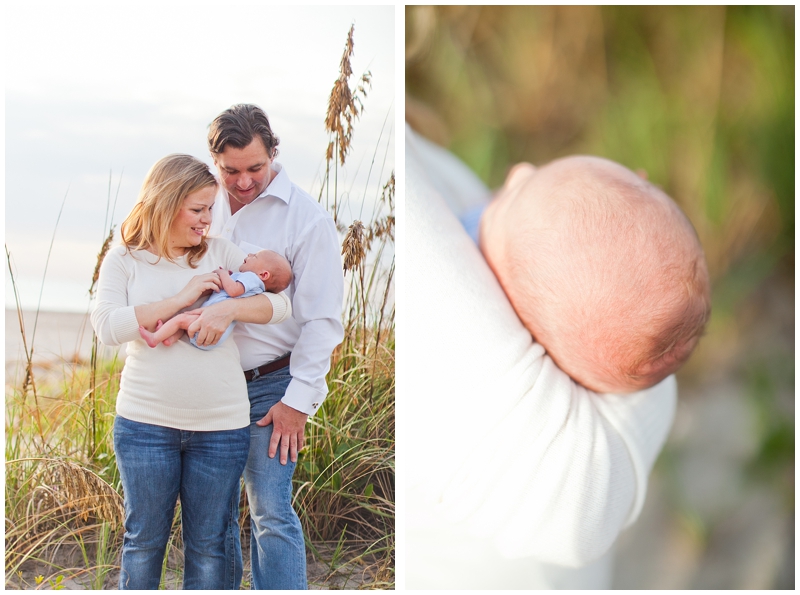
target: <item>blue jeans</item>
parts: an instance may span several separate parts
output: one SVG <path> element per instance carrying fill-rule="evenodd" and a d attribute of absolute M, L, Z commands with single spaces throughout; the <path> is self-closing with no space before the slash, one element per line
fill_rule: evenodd
<path fill-rule="evenodd" d="M 124 491 L 125 511 L 125 528 L 119 589 L 157 589 L 162 575 L 162 564 L 172 525 L 176 501 L 180 495 L 185 561 L 183 589 L 224 589 L 226 572 L 225 538 L 228 527 L 231 496 L 238 491 L 239 478 L 247 458 L 249 447 L 249 429 L 204 432 L 186 431 L 133 421 L 117 415 L 114 425 L 114 448 Z"/>
<path fill-rule="evenodd" d="M 288 367 L 257 378 L 247 384 L 251 406 L 250 451 L 244 473 L 251 518 L 251 549 L 252 589 L 266 590 L 283 589 L 307 589 L 305 541 L 299 519 L 292 506 L 292 477 L 296 464 L 290 461 L 281 466 L 278 455 L 270 459 L 267 453 L 274 426 L 260 427 L 255 424 L 283 397 L 292 378 Z M 231 501 L 229 533 L 225 543 L 229 562 L 225 567 L 234 569 L 226 578 L 227 588 L 238 589 L 242 576 L 242 558 L 238 520 L 239 512 L 239 496 L 237 493 Z"/>

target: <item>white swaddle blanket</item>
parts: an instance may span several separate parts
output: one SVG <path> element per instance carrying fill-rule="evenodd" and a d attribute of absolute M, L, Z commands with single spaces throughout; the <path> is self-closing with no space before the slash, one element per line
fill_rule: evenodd
<path fill-rule="evenodd" d="M 651 389 L 630 395 L 598 395 L 576 384 L 553 363 L 520 322 L 479 251 L 455 217 L 490 197 L 487 188 L 454 156 L 406 129 L 405 269 L 411 290 L 404 293 L 399 360 L 398 409 L 405 424 L 403 469 L 406 480 L 405 577 L 408 588 L 606 588 L 610 586 L 610 550 L 621 530 L 637 518 L 645 497 L 648 475 L 671 427 L 676 401 L 676 382 L 672 376 Z"/>

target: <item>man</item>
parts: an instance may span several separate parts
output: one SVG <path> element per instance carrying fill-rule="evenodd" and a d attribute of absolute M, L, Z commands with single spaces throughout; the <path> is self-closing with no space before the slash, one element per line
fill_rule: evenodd
<path fill-rule="evenodd" d="M 291 506 L 292 478 L 298 451 L 303 448 L 305 423 L 320 407 L 327 394 L 326 378 L 333 349 L 343 340 L 342 313 L 343 283 L 338 237 L 332 218 L 316 200 L 291 182 L 285 169 L 275 161 L 279 139 L 272 131 L 266 114 L 256 105 L 238 104 L 220 114 L 210 125 L 207 144 L 219 173 L 220 191 L 214 206 L 211 233 L 229 239 L 249 253 L 268 248 L 288 258 L 294 278 L 286 292 L 293 304 L 293 318 L 279 325 L 237 324 L 233 337 L 238 346 L 251 404 L 251 448 L 244 475 L 251 515 L 251 560 L 254 589 L 307 589 L 304 539 L 298 517 Z M 230 588 L 238 588 L 242 573 L 237 499 L 232 504 L 229 550 Z M 223 314 L 199 321 L 198 328 L 224 329 L 229 322 Z"/>

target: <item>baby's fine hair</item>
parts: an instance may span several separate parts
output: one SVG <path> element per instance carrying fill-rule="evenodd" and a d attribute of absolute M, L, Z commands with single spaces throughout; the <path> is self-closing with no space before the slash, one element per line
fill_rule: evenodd
<path fill-rule="evenodd" d="M 509 252 L 509 272 L 517 281 L 504 287 L 524 324 L 547 349 L 553 359 L 583 385 L 602 392 L 629 392 L 652 386 L 677 369 L 688 358 L 710 315 L 708 275 L 702 249 L 691 223 L 671 199 L 647 181 L 593 166 L 590 157 L 587 166 L 563 179 L 556 192 L 544 202 L 547 215 L 540 220 L 521 221 L 521 227 L 535 227 L 517 235 Z"/>
<path fill-rule="evenodd" d="M 265 290 L 273 293 L 277 293 L 286 289 L 290 284 L 293 277 L 289 261 L 284 257 L 274 251 L 270 251 L 272 255 L 273 264 L 270 268 L 270 277 L 265 284 Z"/>

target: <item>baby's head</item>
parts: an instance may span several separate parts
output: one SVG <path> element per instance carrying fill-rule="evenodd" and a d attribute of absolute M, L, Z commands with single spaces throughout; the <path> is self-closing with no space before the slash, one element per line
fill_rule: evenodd
<path fill-rule="evenodd" d="M 292 279 L 292 273 L 290 264 L 287 259 L 275 252 L 270 250 L 261 250 L 260 252 L 248 254 L 238 271 L 242 272 L 252 272 L 258 275 L 264 283 L 266 291 L 277 293 L 286 289 L 289 285 Z"/>
<path fill-rule="evenodd" d="M 653 386 L 675 371 L 688 359 L 704 328 L 710 313 L 710 286 L 703 251 L 693 227 L 678 207 L 665 193 L 617 163 L 594 157 L 567 157 L 537 168 L 529 164 L 516 165 L 481 220 L 480 247 L 522 322 L 555 361 L 572 378 L 594 391 L 627 393 Z"/>

